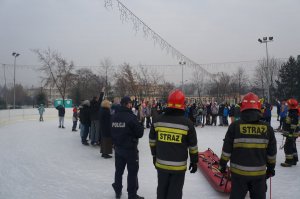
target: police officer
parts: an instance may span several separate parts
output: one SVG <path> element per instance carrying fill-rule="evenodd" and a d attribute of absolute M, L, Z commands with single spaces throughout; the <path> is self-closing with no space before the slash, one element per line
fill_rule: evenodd
<path fill-rule="evenodd" d="M 250 92 L 244 96 L 241 105 L 241 116 L 240 120 L 233 122 L 229 127 L 225 137 L 220 162 L 219 170 L 225 174 L 227 162 L 230 160 L 230 169 L 232 176 L 232 190 L 230 196 L 231 199 L 244 199 L 249 190 L 251 199 L 266 199 L 266 179 L 275 175 L 275 168 L 277 148 L 276 147 L 276 139 L 272 127 L 267 123 L 260 120 L 262 115 L 260 111 L 261 109 L 261 104 L 257 95 Z"/>
<path fill-rule="evenodd" d="M 185 103 L 185 95 L 179 90 L 174 90 L 169 94 L 167 108 L 164 114 L 159 115 L 153 122 L 150 131 L 149 138 L 149 142 L 153 158 L 153 162 L 157 170 L 158 175 L 157 198 L 160 199 L 181 199 L 187 165 L 188 152 L 189 150 L 190 164 L 189 168 L 191 173 L 195 173 L 197 170 L 198 155 L 197 138 L 195 129 L 193 123 L 188 118 L 184 117 Z"/>
<path fill-rule="evenodd" d="M 114 189 L 116 194 L 116 198 L 120 198 L 122 191 L 122 176 L 124 172 L 125 166 L 127 165 L 128 174 L 127 179 L 127 183 L 128 199 L 141 199 L 145 198 L 137 195 L 138 185 L 139 156 L 138 155 L 138 139 L 142 137 L 144 132 L 144 129 L 138 121 L 137 117 L 133 114 L 132 110 L 132 102 L 130 97 L 126 96 L 121 99 L 121 105 L 117 113 L 113 115 L 112 120 L 112 126 L 111 133 L 113 141 L 115 148 L 115 175 L 114 182 L 112 185 Z"/>
<path fill-rule="evenodd" d="M 292 98 L 287 101 L 288 107 L 288 114 L 284 123 L 283 126 L 284 133 L 283 134 L 286 138 L 285 144 L 284 147 L 285 157 L 286 159 L 284 163 L 281 163 L 281 166 L 286 167 L 291 167 L 292 165 L 296 165 L 298 161 L 298 157 L 296 145 L 296 140 L 298 137 L 299 125 L 298 114 L 298 110 L 297 105 L 298 107 L 298 101 Z"/>

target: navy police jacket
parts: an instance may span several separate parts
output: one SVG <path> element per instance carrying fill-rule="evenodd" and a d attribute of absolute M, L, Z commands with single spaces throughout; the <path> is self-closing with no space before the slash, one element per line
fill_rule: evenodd
<path fill-rule="evenodd" d="M 112 118 L 111 129 L 111 133 L 114 145 L 115 145 L 117 150 L 124 149 L 133 149 L 133 150 L 137 149 L 138 141 L 138 139 L 142 137 L 144 132 L 144 130 L 143 126 L 139 123 L 137 118 L 129 108 L 122 106 L 121 106 L 116 114 L 114 114 Z"/>

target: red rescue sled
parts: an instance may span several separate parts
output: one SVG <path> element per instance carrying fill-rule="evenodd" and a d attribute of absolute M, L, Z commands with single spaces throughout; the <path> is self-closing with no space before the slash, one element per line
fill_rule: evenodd
<path fill-rule="evenodd" d="M 219 158 L 209 147 L 208 150 L 207 150 L 203 152 L 199 152 L 198 157 L 199 158 L 198 165 L 200 169 L 210 183 L 213 187 L 216 190 L 220 192 L 226 193 L 230 193 L 231 192 L 231 188 L 230 173 L 228 167 L 227 169 L 227 173 L 223 174 L 218 170 L 219 164 Z"/>

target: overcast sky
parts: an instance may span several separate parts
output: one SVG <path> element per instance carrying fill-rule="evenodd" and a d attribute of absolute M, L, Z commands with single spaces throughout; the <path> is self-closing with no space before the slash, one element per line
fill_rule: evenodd
<path fill-rule="evenodd" d="M 294 0 L 156 0 L 121 0 L 124 4 L 150 27 L 178 50 L 191 59 L 200 64 L 207 63 L 232 62 L 263 59 L 265 55 L 265 47 L 256 40 L 265 36 L 273 36 L 275 41 L 269 44 L 269 55 L 276 58 L 283 58 L 300 55 L 300 0 Z M 99 65 L 100 61 L 106 57 L 110 58 L 115 66 L 126 62 L 133 65 L 144 64 L 150 65 L 171 64 L 178 64 L 178 60 L 167 54 L 158 47 L 154 45 L 152 39 L 145 39 L 142 32 L 135 33 L 131 23 L 121 22 L 119 12 L 115 7 L 113 10 L 104 8 L 104 0 L 0 0 L 0 63 L 13 64 L 12 51 L 22 54 L 17 59 L 17 64 L 30 65 L 39 65 L 36 55 L 32 53 L 29 49 L 45 49 L 50 48 L 59 52 L 68 60 L 73 60 L 76 65 Z M 17 74 L 17 83 L 35 84 L 39 81 L 35 78 L 29 78 L 28 73 L 36 73 L 33 69 L 18 69 Z M 13 78 L 11 67 L 7 69 L 7 81 L 11 82 Z M 0 75 L 0 84 L 3 84 L 3 66 L 1 66 Z M 175 67 L 177 72 L 181 68 Z M 180 72 L 172 76 L 178 76 Z"/>

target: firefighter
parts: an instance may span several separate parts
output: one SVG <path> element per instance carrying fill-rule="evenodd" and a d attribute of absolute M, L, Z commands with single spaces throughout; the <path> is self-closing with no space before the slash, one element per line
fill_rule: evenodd
<path fill-rule="evenodd" d="M 226 166 L 228 161 L 230 160 L 230 169 L 232 176 L 232 190 L 230 195 L 230 199 L 240 199 L 244 198 L 249 190 L 251 199 L 266 199 L 266 179 L 275 175 L 276 153 L 277 153 L 276 140 L 272 127 L 267 123 L 260 120 L 262 116 L 261 109 L 261 104 L 257 95 L 250 92 L 244 96 L 241 105 L 241 116 L 240 120 L 233 122 L 229 127 L 225 137 L 221 156 L 219 169 L 222 173 L 226 173 Z"/>
<path fill-rule="evenodd" d="M 169 94 L 166 112 L 158 116 L 152 123 L 149 138 L 149 142 L 154 164 L 157 170 L 158 176 L 157 199 L 181 199 L 187 165 L 188 151 L 190 158 L 190 162 L 189 169 L 191 173 L 195 173 L 197 170 L 198 155 L 197 138 L 196 132 L 193 123 L 188 118 L 184 117 L 185 103 L 185 97 L 182 91 L 176 89 Z"/>
<path fill-rule="evenodd" d="M 285 121 L 283 125 L 283 129 L 284 133 L 283 134 L 286 138 L 285 144 L 284 146 L 285 158 L 286 158 L 284 163 L 281 163 L 281 166 L 286 167 L 291 167 L 292 165 L 296 165 L 298 161 L 298 157 L 296 145 L 296 140 L 298 136 L 299 127 L 298 110 L 297 105 L 298 107 L 298 103 L 296 99 L 291 98 L 287 101 L 288 107 L 288 114 Z"/>

